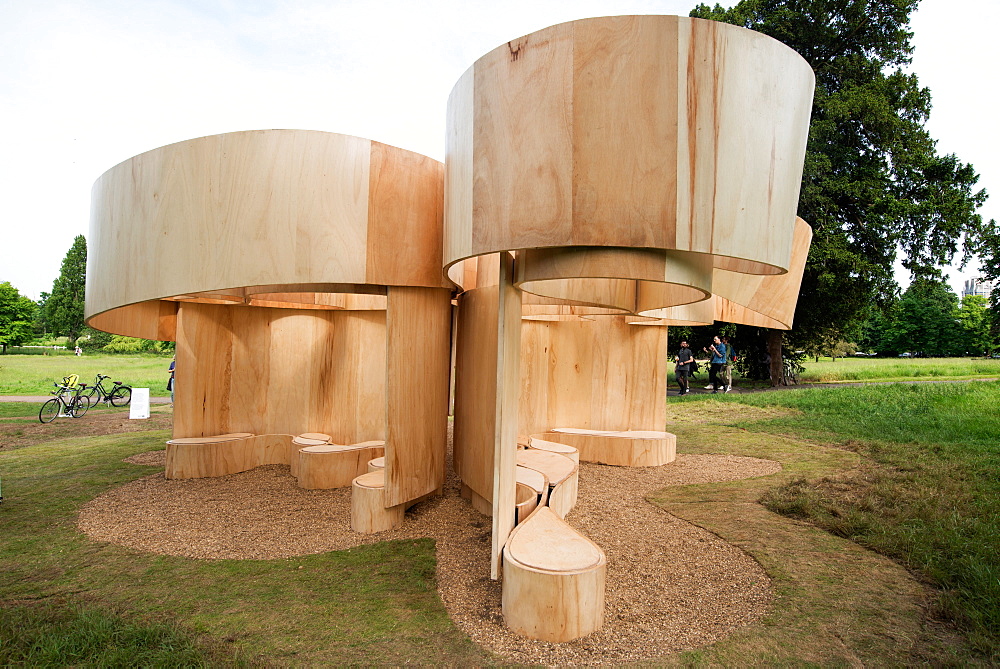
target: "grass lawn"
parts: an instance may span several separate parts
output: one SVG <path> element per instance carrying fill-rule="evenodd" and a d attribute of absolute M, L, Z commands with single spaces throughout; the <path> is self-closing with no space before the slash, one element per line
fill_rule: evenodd
<path fill-rule="evenodd" d="M 805 370 L 800 376 L 800 382 L 821 383 L 872 381 L 932 380 L 959 380 L 981 378 L 1000 378 L 1000 359 L 966 358 L 849 358 L 820 358 L 818 363 L 814 358 L 807 358 L 802 361 Z"/>
<path fill-rule="evenodd" d="M 677 516 L 704 527 L 755 556 L 772 579 L 776 599 L 766 617 L 709 646 L 649 661 L 666 665 L 961 665 L 1000 662 L 996 576 L 1000 558 L 997 468 L 1000 458 L 1000 382 L 814 389 L 741 395 L 670 397 L 668 411 L 680 454 L 723 453 L 777 460 L 784 468 L 776 475 L 734 482 L 671 487 L 651 494 L 651 501 Z M 90 416 L 36 427 L 19 424 L 34 417 L 37 405 L 0 403 L 0 467 L 4 498 L 0 513 L 0 665 L 148 665 L 163 666 L 383 664 L 491 665 L 500 661 L 478 648 L 452 623 L 436 591 L 434 544 L 430 539 L 399 541 L 282 560 L 200 560 L 152 554 L 91 540 L 75 528 L 78 507 L 105 491 L 157 470 L 123 462 L 123 457 L 160 448 L 169 433 L 161 429 L 119 434 L 72 433 L 91 423 Z M 157 426 L 168 424 L 169 407 L 153 406 Z"/>
<path fill-rule="evenodd" d="M 165 388 L 168 377 L 167 371 L 171 358 L 167 356 L 137 355 L 95 355 L 78 356 L 0 355 L 0 395 L 47 395 L 53 388 L 52 384 L 71 374 L 78 374 L 81 382 L 91 385 L 98 373 L 112 376 L 110 381 L 119 380 L 134 387 L 146 387 L 150 389 L 150 395 L 156 397 L 169 397 L 169 392 Z M 110 389 L 110 383 L 106 379 L 105 387 Z"/>
<path fill-rule="evenodd" d="M 162 448 L 170 433 L 159 431 L 63 438 L 0 452 L 4 502 L 0 506 L 0 665 L 181 666 L 244 664 L 290 665 L 391 664 L 484 664 L 490 659 L 453 625 L 436 592 L 434 543 L 430 540 L 388 542 L 347 550 L 280 560 L 199 560 L 150 554 L 91 540 L 76 529 L 77 508 L 107 489 L 154 472 L 156 468 L 123 463 L 129 455 Z M 17 404 L 30 416 L 33 404 Z"/>
<path fill-rule="evenodd" d="M 735 428 L 777 436 L 790 434 L 817 444 L 828 444 L 858 455 L 856 466 L 825 472 L 804 472 L 762 492 L 760 500 L 771 510 L 808 521 L 828 531 L 896 559 L 936 588 L 933 611 L 959 625 L 980 657 L 1000 661 L 1000 417 L 1000 382 L 963 384 L 892 385 L 761 393 L 717 400 L 762 407 L 790 409 L 791 413 L 766 421 L 730 421 Z"/>

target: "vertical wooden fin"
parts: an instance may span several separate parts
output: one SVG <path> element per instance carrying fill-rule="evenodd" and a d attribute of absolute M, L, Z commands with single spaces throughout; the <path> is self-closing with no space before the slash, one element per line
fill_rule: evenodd
<path fill-rule="evenodd" d="M 386 507 L 393 507 L 421 497 L 440 488 L 444 482 L 448 407 L 451 314 L 450 291 L 446 289 L 403 287 L 393 286 L 388 289 L 386 376 L 386 407 L 387 433 L 385 451 L 385 485 L 384 498 Z"/>
<path fill-rule="evenodd" d="M 507 253 L 500 253 L 498 317 L 497 324 L 496 409 L 494 455 L 493 513 L 491 579 L 499 579 L 503 547 L 514 526 L 516 502 L 516 467 L 518 416 L 518 399 L 520 355 L 521 309 L 521 294 L 513 285 L 514 275 L 513 258 Z"/>

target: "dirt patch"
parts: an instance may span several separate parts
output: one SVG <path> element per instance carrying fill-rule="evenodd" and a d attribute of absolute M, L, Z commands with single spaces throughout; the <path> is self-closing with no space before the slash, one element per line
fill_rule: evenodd
<path fill-rule="evenodd" d="M 149 419 L 129 419 L 129 408 L 93 409 L 80 418 L 56 418 L 52 423 L 42 424 L 36 419 L 40 405 L 25 417 L 0 419 L 0 450 L 16 449 L 65 438 L 117 434 L 153 430 L 169 430 L 172 426 L 172 408 L 168 406 L 152 406 Z"/>
<path fill-rule="evenodd" d="M 126 458 L 122 461 L 131 464 L 149 466 L 158 466 L 165 467 L 166 463 L 166 450 L 157 450 L 142 453 Z"/>
<path fill-rule="evenodd" d="M 731 424 L 737 422 L 767 420 L 802 413 L 798 410 L 780 407 L 759 407 L 735 403 L 710 400 L 696 403 L 682 402 L 671 402 L 667 404 L 667 411 L 668 431 L 670 423 L 717 424 Z"/>
<path fill-rule="evenodd" d="M 393 539 L 432 537 L 437 541 L 437 578 L 440 595 L 455 622 L 479 644 L 516 664 L 616 664 L 644 660 L 711 643 L 763 616 L 772 598 L 770 582 L 760 565 L 735 546 L 646 502 L 643 496 L 665 486 L 733 480 L 769 474 L 781 469 L 774 461 L 723 455 L 680 455 L 676 462 L 661 467 L 627 468 L 587 464 L 581 465 L 579 503 L 566 520 L 601 546 L 609 558 L 604 629 L 576 642 L 557 644 L 529 641 L 510 632 L 503 624 L 500 602 L 500 583 L 489 579 L 490 521 L 459 497 L 459 481 L 450 473 L 444 495 L 410 509 L 401 528 L 375 535 L 361 535 L 350 531 L 350 489 L 302 490 L 285 466 L 269 466 L 230 476 L 208 479 L 166 480 L 162 474 L 145 477 L 104 494 L 81 508 L 79 527 L 91 537 L 150 552 L 210 559 L 269 559 L 336 550 Z M 129 458 L 137 464 L 153 464 L 164 451 L 154 451 Z"/>

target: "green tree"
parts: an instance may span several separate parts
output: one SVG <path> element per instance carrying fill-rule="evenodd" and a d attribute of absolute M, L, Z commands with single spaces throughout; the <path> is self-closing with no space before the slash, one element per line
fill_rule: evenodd
<path fill-rule="evenodd" d="M 977 295 L 967 295 L 962 298 L 961 305 L 957 313 L 957 320 L 961 324 L 963 337 L 962 343 L 965 352 L 974 355 L 980 355 L 991 350 L 993 346 L 991 330 L 991 317 L 989 303 L 985 297 Z"/>
<path fill-rule="evenodd" d="M 898 249 L 903 248 L 903 264 L 918 276 L 949 262 L 960 249 L 966 254 L 977 249 L 981 239 L 996 232 L 996 224 L 975 213 L 987 197 L 985 190 L 975 190 L 979 175 L 953 155 L 938 155 L 935 142 L 924 128 L 931 109 L 931 91 L 920 86 L 917 77 L 904 71 L 912 52 L 909 16 L 920 0 L 743 0 L 730 9 L 697 5 L 690 16 L 727 22 L 765 33 L 787 44 L 806 59 L 817 76 L 798 214 L 813 227 L 814 235 L 802 283 L 793 331 L 788 335 L 795 348 L 805 349 L 809 343 L 847 339 L 869 314 L 872 304 L 887 305 L 897 290 L 891 269 Z"/>
<path fill-rule="evenodd" d="M 37 306 L 30 298 L 23 296 L 8 282 L 0 283 L 0 346 L 5 354 L 8 345 L 17 345 L 29 340 L 33 337 L 33 323 Z"/>
<path fill-rule="evenodd" d="M 964 353 L 964 334 L 958 319 L 958 298 L 942 280 L 934 278 L 920 278 L 913 281 L 893 310 L 886 334 L 886 348 L 892 353 L 917 352 L 931 356 L 952 356 Z"/>
<path fill-rule="evenodd" d="M 85 237 L 79 234 L 74 240 L 72 245 L 62 263 L 59 277 L 54 282 L 52 291 L 45 304 L 45 317 L 48 325 L 54 334 L 68 336 L 72 345 L 79 336 L 84 326 L 84 311 L 87 255 L 87 247 Z"/>

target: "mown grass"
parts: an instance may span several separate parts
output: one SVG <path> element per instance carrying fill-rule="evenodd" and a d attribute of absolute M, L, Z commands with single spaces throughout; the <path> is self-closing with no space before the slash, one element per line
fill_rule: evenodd
<path fill-rule="evenodd" d="M 168 377 L 167 369 L 171 358 L 160 356 L 103 355 L 70 356 L 0 355 L 0 395 L 47 395 L 53 388 L 53 384 L 69 374 L 78 374 L 82 383 L 93 384 L 97 373 L 110 375 L 112 380 L 119 380 L 134 387 L 148 387 L 153 397 L 165 397 L 170 395 L 165 387 Z M 110 382 L 105 380 L 105 388 L 111 388 Z"/>
<path fill-rule="evenodd" d="M 433 540 L 398 541 L 284 560 L 198 560 L 150 554 L 90 540 L 75 528 L 78 507 L 108 489 L 156 470 L 122 462 L 128 455 L 160 448 L 169 436 L 166 430 L 51 441 L 0 453 L 4 500 L 0 507 L 0 606 L 6 617 L 16 619 L 28 603 L 57 603 L 60 608 L 80 607 L 86 615 L 71 614 L 67 625 L 44 622 L 48 613 L 39 613 L 38 637 L 53 647 L 78 648 L 77 636 L 97 635 L 97 629 L 120 625 L 140 630 L 139 636 L 172 641 L 114 641 L 129 635 L 112 634 L 115 653 L 180 644 L 174 663 L 187 665 L 194 647 L 211 659 L 234 656 L 284 665 L 444 663 L 481 664 L 489 660 L 450 620 L 435 590 Z M 108 666 L 99 655 L 80 660 L 68 651 L 51 665 Z M 165 624 L 181 636 L 159 636 Z M 203 637 L 213 640 L 207 651 L 197 642 Z M 13 659 L 27 651 L 11 649 Z M 131 665 L 161 665 L 159 660 Z"/>
<path fill-rule="evenodd" d="M 962 384 L 891 385 L 742 395 L 737 401 L 751 405 L 797 409 L 793 414 L 743 425 L 744 429 L 804 436 L 815 441 L 832 442 L 861 455 L 859 467 L 835 475 L 796 478 L 764 494 L 762 502 L 773 511 L 808 520 L 833 533 L 897 559 L 939 589 L 938 611 L 963 626 L 975 647 L 993 662 L 1000 658 L 1000 424 L 1000 381 Z"/>
<path fill-rule="evenodd" d="M 170 623 L 133 621 L 105 611 L 92 609 L 82 604 L 46 603 L 0 606 L 0 666 L 56 667 L 61 666 L 137 667 L 143 666 L 168 668 L 173 667 L 243 666 L 250 665 L 240 655 L 229 652 Z"/>
<path fill-rule="evenodd" d="M 822 358 L 817 362 L 812 357 L 802 360 L 804 370 L 800 375 L 800 382 L 825 383 L 863 381 L 942 380 L 962 380 L 980 377 L 1000 377 L 1000 359 L 965 358 L 849 358 Z"/>

